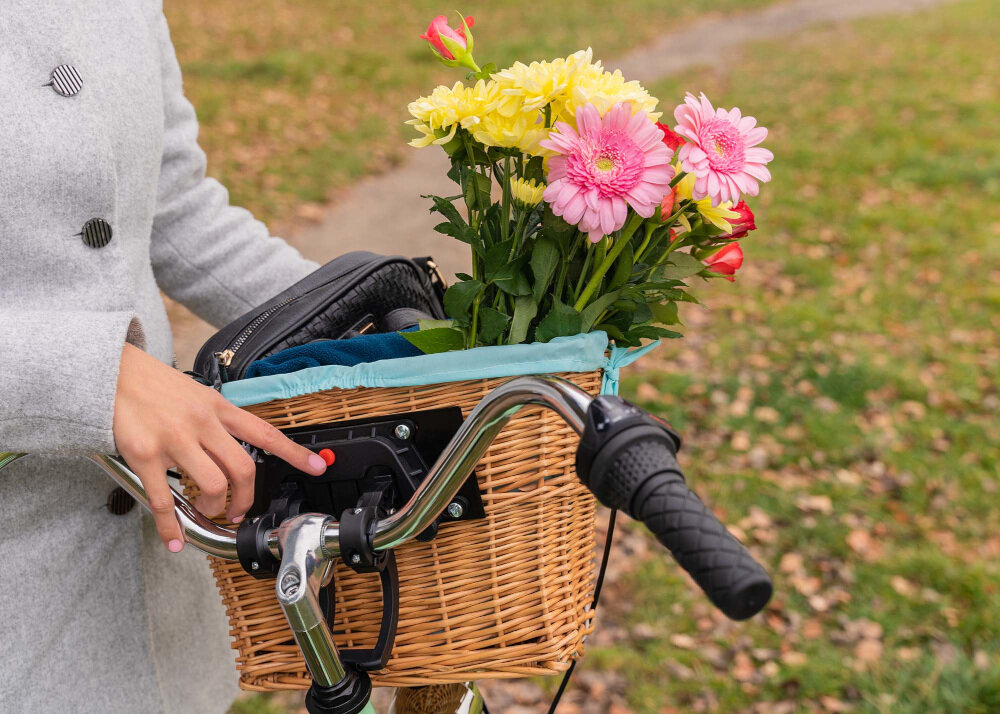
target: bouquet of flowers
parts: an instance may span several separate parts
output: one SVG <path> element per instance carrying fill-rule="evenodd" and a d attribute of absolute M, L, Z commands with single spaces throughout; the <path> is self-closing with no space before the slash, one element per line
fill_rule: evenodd
<path fill-rule="evenodd" d="M 438 16 L 422 36 L 445 65 L 467 69 L 466 82 L 441 87 L 409 104 L 410 123 L 419 134 L 412 146 L 440 145 L 452 160 L 448 176 L 460 187 L 455 196 L 427 196 L 444 219 L 435 230 L 471 246 L 472 274 L 460 274 L 443 299 L 448 320 L 426 322 L 405 337 L 426 353 L 493 345 L 541 341 L 601 329 L 621 346 L 635 346 L 643 339 L 679 337 L 678 302 L 698 302 L 688 287 L 694 277 L 733 279 L 744 258 L 739 241 L 755 228 L 753 212 L 741 197 L 758 195 L 759 182 L 767 182 L 773 153 L 759 146 L 768 131 L 738 109 L 715 109 L 706 97 L 689 94 L 674 111 L 675 127 L 659 123 L 658 100 L 637 83 L 604 69 L 588 49 L 551 61 L 520 62 L 499 71 L 493 63 L 480 68 L 473 57 L 472 17 L 462 18 L 460 28 L 450 28 L 445 16 Z"/>

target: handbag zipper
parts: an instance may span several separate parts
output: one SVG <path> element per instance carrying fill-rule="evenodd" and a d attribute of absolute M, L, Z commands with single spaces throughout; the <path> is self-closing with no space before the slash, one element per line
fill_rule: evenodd
<path fill-rule="evenodd" d="M 221 389 L 221 384 L 229 381 L 228 370 L 237 352 L 250 337 L 252 333 L 277 311 L 303 295 L 298 295 L 289 298 L 278 304 L 272 306 L 252 320 L 228 346 L 225 350 L 214 352 L 215 362 L 210 381 L 217 390 Z M 439 299 L 443 298 L 443 293 L 447 286 L 447 282 L 436 263 L 429 258 L 424 261 L 411 260 L 415 263 L 423 262 L 432 284 L 438 292 Z M 375 324 L 365 325 L 362 331 L 362 335 Z M 372 270 L 369 266 L 368 270 L 369 274 Z"/>
<path fill-rule="evenodd" d="M 298 297 L 290 297 L 284 301 L 272 306 L 253 319 L 229 345 L 227 349 L 213 353 L 219 365 L 223 383 L 228 380 L 226 370 L 230 365 L 237 352 L 256 329 L 262 325 L 270 316 Z"/>

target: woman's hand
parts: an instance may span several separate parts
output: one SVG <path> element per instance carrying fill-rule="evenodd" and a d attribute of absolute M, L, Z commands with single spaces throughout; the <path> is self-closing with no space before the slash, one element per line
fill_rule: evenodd
<path fill-rule="evenodd" d="M 174 501 L 165 475 L 168 468 L 179 467 L 199 485 L 201 493 L 194 506 L 207 516 L 218 515 L 225 507 L 227 485 L 231 486 L 232 495 L 226 518 L 238 523 L 253 503 L 255 464 L 233 436 L 270 452 L 307 474 L 321 475 L 327 467 L 322 458 L 290 440 L 276 428 L 227 402 L 219 393 L 202 385 L 130 344 L 126 344 L 123 350 L 116 395 L 113 428 L 114 437 L 119 452 L 139 477 L 146 491 L 158 533 L 169 550 L 176 553 L 183 548 L 183 535 L 174 513 Z"/>

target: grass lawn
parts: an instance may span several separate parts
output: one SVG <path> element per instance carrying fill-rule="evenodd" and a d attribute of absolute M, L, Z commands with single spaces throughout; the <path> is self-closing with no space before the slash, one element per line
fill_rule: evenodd
<path fill-rule="evenodd" d="M 654 558 L 617 585 L 632 596 L 610 618 L 633 629 L 622 641 L 590 652 L 586 666 L 617 669 L 628 678 L 628 702 L 637 713 L 850 711 L 907 714 L 1000 712 L 1000 179 L 999 6 L 989 0 L 975 0 L 919 14 L 806 33 L 791 42 L 758 45 L 726 76 L 703 72 L 651 88 L 660 97 L 703 88 L 718 103 L 742 106 L 772 130 L 766 145 L 775 152 L 774 179 L 755 206 L 761 230 L 744 241 L 748 260 L 733 286 L 714 284 L 708 299 L 712 311 L 689 307 L 690 337 L 664 346 L 627 379 L 626 393 L 677 424 L 687 438 L 684 457 L 692 484 L 743 533 L 776 574 L 777 595 L 765 616 L 747 625 L 724 625 L 665 558 Z"/>
<path fill-rule="evenodd" d="M 455 5 L 428 0 L 395 3 L 352 0 L 302 0 L 279 2 L 272 0 L 169 0 L 164 4 L 184 72 L 186 92 L 196 107 L 202 125 L 201 142 L 209 157 L 209 171 L 231 189 L 233 201 L 250 209 L 264 221 L 282 221 L 316 213 L 313 206 L 366 173 L 391 167 L 403 157 L 412 130 L 404 125 L 407 103 L 441 83 L 452 83 L 462 75 L 439 64 L 419 37 L 432 17 L 443 12 L 456 20 Z M 752 9 L 774 0 L 704 0 L 698 3 L 631 0 L 542 3 L 531 0 L 507 0 L 501 2 L 464 2 L 460 9 L 476 19 L 477 57 L 504 67 L 516 59 L 548 59 L 592 45 L 597 57 L 611 58 L 701 14 Z"/>
<path fill-rule="evenodd" d="M 614 582 L 602 606 L 603 628 L 615 635 L 596 638 L 581 666 L 584 674 L 611 670 L 624 677 L 624 699 L 639 714 L 695 712 L 858 712 L 916 714 L 1000 712 L 1000 178 L 999 7 L 991 0 L 970 0 L 914 15 L 804 32 L 793 40 L 754 45 L 724 74 L 697 71 L 651 88 L 658 97 L 704 89 L 716 104 L 739 105 L 770 129 L 774 179 L 754 206 L 761 229 L 744 241 L 748 259 L 733 285 L 716 282 L 702 293 L 712 310 L 688 306 L 686 338 L 667 344 L 630 371 L 624 392 L 682 429 L 689 480 L 771 567 L 778 591 L 766 614 L 747 624 L 727 624 L 655 549 Z M 414 91 L 441 76 L 409 36 L 433 10 L 428 2 L 410 3 L 392 18 L 369 4 L 327 19 L 308 1 L 278 11 L 270 38 L 251 26 L 265 4 L 220 2 L 204 7 L 187 0 L 170 5 L 193 99 L 200 102 L 215 173 L 234 185 L 236 198 L 271 216 L 287 217 L 299 201 L 319 201 L 334 187 L 397 156 L 403 105 Z M 541 5 L 517 2 L 482 13 L 481 21 L 532 28 L 495 53 L 503 60 L 542 41 L 547 55 L 567 51 L 583 35 L 608 56 L 658 31 L 642 22 L 636 34 L 620 35 L 593 10 L 545 5 L 546 11 L 567 13 L 557 33 L 543 40 Z M 673 22 L 666 4 L 636 1 L 619 4 L 626 16 L 654 15 L 662 28 Z M 259 698 L 239 705 L 239 712 L 278 713 L 277 704 Z M 267 51 L 304 32 L 297 50 Z M 229 22 L 202 24 L 208 12 Z"/>

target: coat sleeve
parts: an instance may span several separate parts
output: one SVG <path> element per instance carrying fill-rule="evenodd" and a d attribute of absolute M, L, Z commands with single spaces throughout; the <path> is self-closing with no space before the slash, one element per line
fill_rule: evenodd
<path fill-rule="evenodd" d="M 206 176 L 206 156 L 197 143 L 198 127 L 195 111 L 183 94 L 181 73 L 163 13 L 157 12 L 155 21 L 161 59 L 164 112 L 164 141 L 151 243 L 151 258 L 155 278 L 165 293 L 217 327 L 226 323 L 306 276 L 318 267 L 280 239 L 271 236 L 265 226 L 244 209 L 229 205 L 228 191 L 218 182 Z"/>
<path fill-rule="evenodd" d="M 142 329 L 136 316 L 128 312 L 22 310 L 0 307 L 0 451 L 70 454 L 93 452 L 112 453 L 116 451 L 112 431 L 115 395 L 122 350 L 126 341 L 144 348 Z"/>

